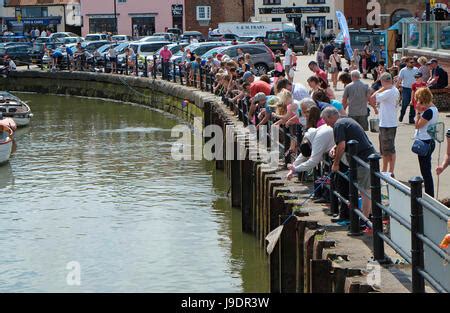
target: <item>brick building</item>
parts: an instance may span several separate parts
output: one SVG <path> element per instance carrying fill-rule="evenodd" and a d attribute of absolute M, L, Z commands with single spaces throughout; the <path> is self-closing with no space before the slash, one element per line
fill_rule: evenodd
<path fill-rule="evenodd" d="M 351 0 L 344 0 L 344 13 L 347 19 L 348 27 L 351 28 L 358 29 L 363 28 L 367 28 L 367 0 L 357 0 L 359 1 Z"/>
<path fill-rule="evenodd" d="M 191 31 L 195 30 L 207 34 L 209 28 L 216 29 L 219 23 L 224 22 L 248 22 L 254 14 L 254 0 L 185 0 L 185 31 Z"/>

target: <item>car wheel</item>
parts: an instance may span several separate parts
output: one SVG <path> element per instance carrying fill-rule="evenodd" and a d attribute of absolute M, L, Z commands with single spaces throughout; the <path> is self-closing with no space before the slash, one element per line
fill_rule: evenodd
<path fill-rule="evenodd" d="M 259 76 L 266 74 L 267 74 L 268 70 L 268 66 L 264 64 L 260 63 L 258 64 L 256 64 L 254 68 L 255 68 L 256 75 Z"/>

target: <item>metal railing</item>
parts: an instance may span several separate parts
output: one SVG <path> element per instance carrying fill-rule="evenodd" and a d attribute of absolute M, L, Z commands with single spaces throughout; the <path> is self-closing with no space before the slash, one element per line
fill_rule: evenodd
<path fill-rule="evenodd" d="M 432 214 L 446 223 L 450 218 L 450 210 L 445 214 L 424 198 L 422 192 L 423 178 L 415 177 L 409 180 L 411 187 L 409 188 L 392 178 L 384 175 L 380 171 L 379 162 L 381 158 L 379 154 L 372 154 L 369 158 L 369 164 L 357 157 L 357 141 L 351 141 L 347 142 L 348 149 L 347 158 L 349 162 L 349 176 L 337 171 L 336 175 L 340 175 L 349 181 L 349 196 L 341 195 L 335 189 L 334 183 L 330 185 L 331 203 L 331 212 L 338 212 L 339 201 L 344 201 L 350 208 L 350 226 L 349 235 L 354 236 L 362 235 L 360 227 L 360 219 L 373 230 L 373 238 L 372 247 L 375 260 L 382 264 L 392 262 L 385 254 L 384 243 L 388 244 L 412 266 L 412 292 L 417 293 L 425 293 L 425 280 L 438 292 L 450 292 L 449 288 L 442 285 L 442 277 L 435 277 L 425 270 L 424 244 L 440 257 L 444 263 L 450 262 L 450 257 L 447 251 L 441 249 L 437 243 L 426 236 L 424 232 L 424 220 L 423 209 L 427 210 Z M 411 221 L 408 221 L 391 207 L 386 207 L 382 202 L 382 189 L 381 180 L 410 198 L 410 213 Z M 391 219 L 397 222 L 409 232 L 411 247 L 410 252 L 406 251 L 404 247 L 386 234 L 383 229 L 383 215 L 387 215 Z M 357 182 L 358 170 L 361 166 L 370 170 L 370 193 L 366 192 Z M 367 195 L 371 201 L 372 211 L 372 216 L 371 220 L 362 214 L 358 204 L 359 193 Z M 327 160 L 323 162 L 330 166 L 331 162 Z M 440 266 L 445 267 L 442 261 Z"/>

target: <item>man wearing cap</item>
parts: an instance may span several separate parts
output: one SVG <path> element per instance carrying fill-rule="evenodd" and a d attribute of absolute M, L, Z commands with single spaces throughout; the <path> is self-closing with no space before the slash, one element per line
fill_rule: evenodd
<path fill-rule="evenodd" d="M 415 124 L 415 112 L 414 107 L 410 106 L 412 92 L 412 85 L 415 81 L 415 76 L 420 70 L 414 66 L 415 64 L 413 58 L 408 58 L 406 61 L 406 67 L 400 70 L 400 74 L 399 72 L 397 87 L 402 87 L 402 106 L 399 121 L 402 122 L 408 106 L 410 105 L 409 118 L 409 124 Z"/>
<path fill-rule="evenodd" d="M 432 89 L 442 89 L 447 87 L 448 85 L 448 74 L 443 68 L 439 66 L 438 62 L 436 59 L 432 59 L 426 64 L 429 65 L 432 70 L 432 74 L 430 78 L 427 83 L 429 88 Z"/>
<path fill-rule="evenodd" d="M 246 72 L 245 72 L 242 78 L 243 83 L 247 82 L 251 84 L 254 82 L 255 78 L 252 72 L 248 71 Z"/>

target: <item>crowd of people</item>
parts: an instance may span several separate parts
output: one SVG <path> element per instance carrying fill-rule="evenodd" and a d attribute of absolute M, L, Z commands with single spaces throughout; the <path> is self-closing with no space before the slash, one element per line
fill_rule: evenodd
<path fill-rule="evenodd" d="M 256 78 L 252 71 L 251 56 L 249 60 L 243 55 L 234 60 L 225 55 L 213 54 L 204 65 L 198 60 L 198 66 L 190 65 L 194 72 L 199 67 L 205 66 L 205 70 L 214 74 L 216 80 L 213 92 L 247 108 L 249 122 L 258 128 L 270 122 L 274 125 L 283 126 L 295 138 L 286 149 L 286 154 L 298 155 L 294 162 L 287 165 L 289 170 L 288 178 L 292 178 L 296 173 L 310 171 L 317 167 L 327 152 L 333 157 L 332 171 L 348 172 L 349 163 L 344 152 L 347 151 L 346 143 L 351 140 L 358 140 L 357 156 L 368 163 L 370 154 L 379 151 L 382 157 L 382 171 L 390 174 L 395 177 L 397 129 L 409 108 L 409 123 L 413 124 L 415 129 L 412 151 L 416 153 L 427 195 L 435 196 L 431 159 L 435 148 L 435 139 L 430 129 L 439 121 L 439 112 L 433 101 L 433 89 L 445 88 L 448 84 L 447 74 L 436 59 L 427 60 L 423 57 L 406 57 L 396 61 L 392 67 L 388 68 L 383 60 L 369 66 L 362 60 L 365 56 L 355 54 L 344 71 L 344 61 L 339 52 L 331 43 L 321 47 L 324 57 L 308 64 L 311 73 L 306 86 L 293 82 L 295 72 L 290 70 L 295 68 L 292 50 L 284 44 L 285 55 L 277 52 L 275 66 L 272 77 L 265 75 Z M 373 144 L 367 135 L 371 110 L 379 118 L 379 145 Z M 370 172 L 359 165 L 358 170 L 358 182 L 369 194 L 370 186 Z M 335 216 L 334 221 L 340 223 L 348 223 L 349 209 L 342 203 L 339 216 Z M 363 214 L 367 217 L 371 216 L 371 201 L 361 192 Z M 345 85 L 342 100 L 336 99 L 335 93 L 339 81 Z M 342 194 L 348 194 L 348 183 L 341 181 L 336 183 Z M 439 176 L 448 165 L 448 157 L 436 170 Z M 367 84 L 363 80 L 369 73 L 370 66 L 373 80 L 373 84 Z M 362 63 L 366 64 L 364 69 L 360 69 Z M 419 144 L 422 149 L 413 148 Z"/>

